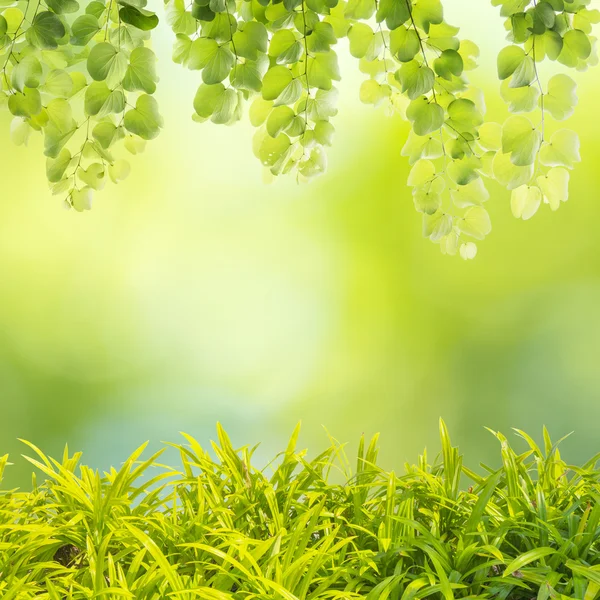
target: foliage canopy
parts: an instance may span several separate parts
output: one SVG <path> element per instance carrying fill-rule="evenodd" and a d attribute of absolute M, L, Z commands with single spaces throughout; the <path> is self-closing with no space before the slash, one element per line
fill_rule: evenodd
<path fill-rule="evenodd" d="M 525 433 L 517 430 L 527 449 L 517 453 L 501 433 L 492 432 L 501 444 L 501 467 L 485 467 L 483 476 L 467 469 L 441 421 L 441 455 L 430 465 L 426 452 L 400 476 L 377 466 L 377 435 L 367 444 L 361 438 L 354 472 L 341 445 L 333 439 L 330 448 L 312 459 L 296 448 L 298 428 L 286 448 L 266 469 L 252 463 L 254 448 L 235 449 L 221 427 L 209 453 L 188 435 L 178 449 L 181 465 L 174 469 L 158 463 L 161 451 L 143 460 L 144 444 L 119 467 L 103 474 L 79 464 L 80 452 L 71 456 L 66 448 L 62 461 L 49 458 L 33 445 L 28 444 L 35 457 L 28 459 L 46 478 L 29 492 L 15 490 L 0 492 L 0 594 L 4 600 L 106 598 L 239 600 L 272 598 L 286 600 L 355 599 L 382 600 L 520 599 L 595 600 L 600 590 L 600 552 L 599 454 L 580 467 L 566 464 L 545 430 L 541 447 Z M 0 457 L 0 477 L 8 460 Z"/>
<path fill-rule="evenodd" d="M 194 120 L 228 125 L 240 119 L 247 100 L 250 121 L 257 129 L 253 144 L 254 153 L 272 176 L 292 172 L 305 181 L 326 171 L 326 147 L 333 143 L 337 93 L 335 85 L 341 78 L 336 48 L 343 37 L 365 76 L 359 92 L 361 101 L 400 113 L 412 126 L 402 152 L 412 166 L 408 181 L 416 210 L 422 214 L 424 235 L 440 245 L 442 252 L 473 259 L 477 251 L 476 242 L 491 233 L 491 220 L 483 205 L 489 198 L 485 179 L 494 179 L 511 192 L 511 209 L 516 218 L 530 219 L 544 202 L 554 211 L 568 198 L 570 171 L 580 159 L 578 136 L 568 129 L 547 132 L 547 118 L 563 121 L 571 115 L 577 103 L 576 83 L 564 72 L 542 82 L 537 65 L 546 60 L 558 62 L 566 69 L 584 70 L 597 62 L 592 26 L 600 21 L 600 11 L 588 8 L 591 0 L 490 0 L 500 10 L 510 44 L 500 51 L 497 62 L 502 96 L 513 115 L 503 124 L 486 121 L 484 96 L 469 84 L 465 74 L 476 67 L 479 49 L 444 19 L 442 0 L 191 0 L 165 0 L 166 20 L 175 34 L 173 61 L 197 72 L 201 82 L 193 100 Z M 0 0 L 0 99 L 14 116 L 10 133 L 16 144 L 26 143 L 31 130 L 43 131 L 48 177 L 53 193 L 65 195 L 67 205 L 81 211 L 90 207 L 93 192 L 102 188 L 108 176 L 116 183 L 128 175 L 130 166 L 120 155 L 122 146 L 134 155 L 159 133 L 163 123 L 153 94 L 157 88 L 156 59 L 148 43 L 159 17 L 146 9 L 146 0 L 92 0 L 81 6 L 76 0 Z"/>

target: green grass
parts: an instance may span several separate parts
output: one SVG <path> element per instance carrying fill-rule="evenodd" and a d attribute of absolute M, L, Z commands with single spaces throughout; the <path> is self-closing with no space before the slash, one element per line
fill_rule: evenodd
<path fill-rule="evenodd" d="M 542 449 L 525 433 L 517 431 L 529 448 L 522 454 L 515 453 L 503 435 L 493 432 L 501 445 L 501 469 L 482 468 L 483 477 L 464 466 L 441 421 L 442 454 L 430 465 L 425 454 L 401 475 L 377 467 L 377 436 L 369 444 L 362 438 L 353 470 L 337 441 L 313 460 L 296 448 L 298 429 L 285 449 L 265 470 L 252 465 L 253 448 L 234 449 L 222 428 L 210 454 L 188 435 L 178 449 L 182 463 L 175 468 L 160 464 L 160 452 L 142 460 L 143 445 L 118 469 L 102 474 L 78 463 L 81 455 L 65 452 L 61 462 L 47 457 L 30 443 L 31 463 L 44 474 L 44 483 L 34 483 L 31 491 L 5 491 L 0 494 L 0 599 L 5 600 L 28 598 L 56 600 L 92 598 L 109 599 L 295 599 L 440 600 L 487 598 L 530 600 L 568 599 L 595 600 L 600 590 L 600 520 L 598 455 L 582 466 L 567 465 L 545 431 Z M 0 457 L 0 479 L 8 460 Z"/>

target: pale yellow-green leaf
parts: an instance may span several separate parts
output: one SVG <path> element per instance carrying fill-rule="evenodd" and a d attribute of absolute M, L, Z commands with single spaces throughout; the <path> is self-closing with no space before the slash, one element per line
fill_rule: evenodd
<path fill-rule="evenodd" d="M 542 200 L 542 194 L 540 190 L 537 186 L 522 185 L 512 191 L 511 196 L 511 209 L 514 216 L 521 219 L 526 220 L 530 219 L 538 210 Z"/>
<path fill-rule="evenodd" d="M 574 131 L 566 129 L 561 129 L 554 133 L 549 142 L 545 142 L 540 149 L 540 162 L 546 166 L 555 167 L 564 167 L 572 169 L 576 163 L 581 160 L 580 153 L 580 144 L 578 136 Z"/>
<path fill-rule="evenodd" d="M 431 161 L 424 159 L 416 161 L 409 174 L 407 184 L 412 187 L 416 187 L 421 186 L 427 182 L 431 181 L 434 176 L 436 171 L 435 166 Z"/>
<path fill-rule="evenodd" d="M 537 183 L 543 195 L 544 202 L 548 204 L 553 211 L 557 210 L 562 202 L 567 202 L 569 193 L 569 173 L 564 167 L 556 167 L 550 169 L 546 175 L 537 177 Z"/>
<path fill-rule="evenodd" d="M 540 98 L 540 107 L 549 112 L 557 120 L 564 120 L 571 116 L 578 101 L 576 90 L 577 88 L 575 81 L 565 74 L 557 74 L 550 79 L 548 83 L 548 93 L 542 98 Z"/>
<path fill-rule="evenodd" d="M 460 256 L 465 260 L 471 260 L 475 258 L 477 254 L 477 245 L 473 242 L 469 242 L 461 244 L 460 249 Z"/>
<path fill-rule="evenodd" d="M 521 167 L 514 165 L 511 160 L 510 154 L 506 154 L 499 151 L 495 155 L 492 162 L 492 171 L 494 176 L 500 184 L 509 190 L 514 189 L 520 185 L 528 183 L 532 177 L 534 172 L 534 168 L 532 164 Z"/>
<path fill-rule="evenodd" d="M 479 240 L 484 239 L 491 231 L 491 221 L 488 213 L 482 206 L 471 206 L 465 213 L 462 219 L 458 219 L 456 224 L 461 233 Z"/>

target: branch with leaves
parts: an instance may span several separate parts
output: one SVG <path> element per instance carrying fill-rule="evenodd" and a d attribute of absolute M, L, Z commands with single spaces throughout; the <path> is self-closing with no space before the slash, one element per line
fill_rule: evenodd
<path fill-rule="evenodd" d="M 577 102 L 575 81 L 562 72 L 544 82 L 538 67 L 545 60 L 557 61 L 566 68 L 583 70 L 597 62 L 592 26 L 600 21 L 600 11 L 589 9 L 590 0 L 491 0 L 500 9 L 510 43 L 497 58 L 502 97 L 513 114 L 503 125 L 486 120 L 483 93 L 471 86 L 465 74 L 476 67 L 479 48 L 445 20 L 441 0 L 165 0 L 166 19 L 175 34 L 173 61 L 199 73 L 199 86 L 193 102 L 195 121 L 229 125 L 240 119 L 247 104 L 250 121 L 257 129 L 253 144 L 254 153 L 271 176 L 290 173 L 303 182 L 323 173 L 327 166 L 326 147 L 332 145 L 338 93 L 334 85 L 341 77 L 336 50 L 338 40 L 347 36 L 350 52 L 366 77 L 359 90 L 361 101 L 375 106 L 384 105 L 410 122 L 411 130 L 401 153 L 412 165 L 408 180 L 416 210 L 422 214 L 423 233 L 446 253 L 469 259 L 477 254 L 476 242 L 490 234 L 492 223 L 483 205 L 489 198 L 485 180 L 494 179 L 512 192 L 511 207 L 516 218 L 530 219 L 544 201 L 554 210 L 568 197 L 569 170 L 580 160 L 578 135 L 566 128 L 550 132 L 549 117 L 561 121 L 571 115 Z M 92 190 L 101 189 L 108 175 L 115 182 L 126 176 L 130 166 L 116 154 L 121 145 L 135 155 L 163 126 L 153 94 L 156 88 L 155 56 L 148 46 L 150 32 L 158 23 L 158 17 L 145 9 L 145 0 L 92 0 L 83 9 L 76 0 L 0 0 L 0 85 L 0 98 L 13 114 L 12 138 L 24 144 L 32 129 L 44 132 L 48 177 L 54 193 L 65 193 L 67 205 L 80 210 L 90 207 Z"/>
<path fill-rule="evenodd" d="M 14 116 L 11 126 L 11 138 L 18 144 L 26 144 L 32 130 L 43 134 L 47 176 L 53 194 L 63 195 L 66 206 L 81 211 L 91 208 L 93 192 L 102 189 L 109 178 L 115 183 L 125 178 L 130 170 L 128 162 L 120 156 L 122 147 L 134 155 L 140 152 L 146 141 L 156 137 L 162 124 L 157 105 L 152 95 L 156 89 L 155 54 L 146 46 L 150 32 L 158 23 L 158 17 L 144 8 L 145 0 L 102 1 L 94 0 L 83 7 L 75 0 L 17 1 L 3 0 L 0 18 L 0 99 Z"/>
<path fill-rule="evenodd" d="M 571 69 L 584 70 L 598 62 L 594 47 L 597 40 L 591 36 L 592 24 L 600 22 L 600 11 L 588 9 L 589 0 L 534 0 L 527 2 L 502 1 L 494 0 L 494 4 L 501 6 L 501 15 L 506 17 L 505 25 L 511 45 L 504 48 L 498 56 L 498 74 L 502 82 L 501 93 L 511 112 L 521 114 L 509 118 L 500 129 L 496 126 L 496 137 L 500 139 L 493 165 L 494 177 L 512 192 L 511 205 L 514 217 L 528 219 L 537 212 L 543 200 L 554 211 L 568 198 L 569 172 L 580 159 L 579 140 L 576 133 L 568 129 L 558 129 L 550 136 L 547 126 L 547 115 L 558 121 L 563 121 L 572 115 L 577 102 L 576 82 L 569 76 L 560 72 L 543 83 L 537 65 L 545 60 L 556 61 Z M 536 123 L 524 114 L 537 115 Z"/>

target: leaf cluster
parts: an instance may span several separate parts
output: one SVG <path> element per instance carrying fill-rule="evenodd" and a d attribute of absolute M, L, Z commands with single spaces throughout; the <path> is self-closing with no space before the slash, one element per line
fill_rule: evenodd
<path fill-rule="evenodd" d="M 343 447 L 333 439 L 330 447 L 313 459 L 297 447 L 298 427 L 286 448 L 265 468 L 253 462 L 254 448 L 235 449 L 224 431 L 218 426 L 218 439 L 209 452 L 186 434 L 184 444 L 169 444 L 180 453 L 180 466 L 173 468 L 160 464 L 162 450 L 144 460 L 142 445 L 119 467 L 102 474 L 80 463 L 80 452 L 55 461 L 30 443 L 33 456 L 28 459 L 45 477 L 40 485 L 35 478 L 31 492 L 8 490 L 0 493 L 0 595 L 7 600 L 40 598 L 51 600 L 101 598 L 241 600 L 270 598 L 286 600 L 351 599 L 386 600 L 525 598 L 595 600 L 600 590 L 600 519 L 598 454 L 582 466 L 567 465 L 545 430 L 541 447 L 524 432 L 517 431 L 527 448 L 518 453 L 501 433 L 492 432 L 500 443 L 501 467 L 483 467 L 483 476 L 466 467 L 441 421 L 441 454 L 430 464 L 425 452 L 415 465 L 406 465 L 403 475 L 385 471 L 377 464 L 378 440 L 360 441 L 354 470 L 350 466 Z M 8 460 L 0 457 L 0 478 Z"/>
<path fill-rule="evenodd" d="M 522 113 L 508 119 L 496 134 L 501 140 L 492 168 L 494 177 L 512 191 L 511 206 L 515 218 L 529 219 L 536 213 L 543 201 L 554 211 L 568 198 L 569 172 L 580 159 L 579 140 L 576 132 L 562 128 L 548 135 L 547 118 L 563 121 L 572 115 L 578 102 L 575 80 L 563 73 L 556 74 L 544 84 L 539 74 L 538 64 L 546 60 L 558 62 L 568 68 L 582 71 L 597 63 L 596 40 L 591 34 L 592 24 L 600 22 L 600 11 L 587 8 L 590 0 L 541 0 L 531 3 L 508 0 L 493 0 L 493 4 L 499 6 L 501 15 L 506 17 L 505 25 L 511 45 L 502 49 L 498 56 L 498 76 L 502 82 L 501 94 L 512 113 Z M 526 114 L 538 113 L 539 123 L 535 125 Z"/>
<path fill-rule="evenodd" d="M 155 67 L 156 57 L 147 45 L 150 30 L 158 25 L 158 17 L 145 8 L 146 0 L 92 0 L 81 5 L 77 0 L 1 0 L 0 5 L 0 104 L 5 104 L 12 115 L 11 136 L 16 144 L 26 144 L 33 130 L 43 134 L 47 177 L 53 193 L 64 196 L 66 206 L 82 211 L 90 208 L 94 191 L 102 189 L 109 178 L 116 183 L 129 175 L 129 163 L 119 155 L 122 146 L 134 155 L 142 150 L 146 142 L 157 135 L 163 122 L 153 95 L 158 80 Z"/>
<path fill-rule="evenodd" d="M 545 59 L 581 71 L 597 63 L 596 41 L 591 28 L 600 21 L 600 11 L 589 8 L 591 0 L 490 0 L 503 18 L 509 44 L 497 56 L 502 97 L 513 115 L 502 124 L 486 120 L 484 95 L 470 84 L 465 74 L 476 68 L 479 48 L 445 19 L 442 0 L 164 0 L 166 20 L 175 35 L 172 59 L 197 74 L 199 86 L 193 99 L 194 121 L 230 125 L 241 119 L 246 105 L 255 133 L 252 149 L 270 177 L 292 172 L 302 182 L 324 173 L 327 166 L 326 148 L 333 143 L 339 79 L 338 43 L 343 37 L 365 78 L 358 93 L 363 102 L 403 116 L 411 130 L 401 152 L 412 166 L 407 182 L 426 237 L 439 245 L 443 253 L 473 259 L 477 252 L 476 243 L 490 234 L 493 225 L 484 205 L 489 198 L 488 181 L 494 180 L 511 192 L 511 210 L 517 218 L 530 219 L 544 202 L 554 211 L 568 198 L 570 171 L 580 159 L 578 134 L 565 128 L 549 131 L 548 118 L 562 122 L 572 114 L 577 103 L 576 82 L 563 72 L 544 82 L 537 67 Z M 162 119 L 152 95 L 156 88 L 155 56 L 146 43 L 159 18 L 146 9 L 144 0 L 90 0 L 84 9 L 76 0 L 0 0 L 0 58 L 4 64 L 0 77 L 0 98 L 13 114 L 12 137 L 18 143 L 25 143 L 31 130 L 44 132 L 48 178 L 55 193 L 67 193 L 67 204 L 81 210 L 89 207 L 93 190 L 101 188 L 109 175 L 115 182 L 126 176 L 130 166 L 112 153 L 121 143 L 134 155 L 161 131 Z"/>

